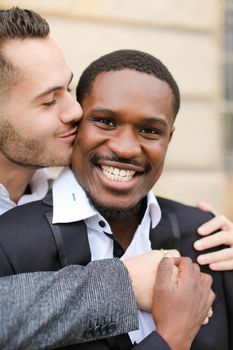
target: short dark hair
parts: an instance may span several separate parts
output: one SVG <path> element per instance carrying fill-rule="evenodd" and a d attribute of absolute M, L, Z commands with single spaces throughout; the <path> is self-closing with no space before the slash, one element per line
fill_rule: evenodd
<path fill-rule="evenodd" d="M 38 14 L 31 10 L 25 9 L 21 9 L 17 7 L 15 7 L 5 10 L 0 10 L 0 88 L 11 81 L 10 74 L 13 69 L 12 63 L 4 56 L 3 52 L 3 48 L 4 44 L 10 40 L 17 39 L 23 40 L 29 38 L 45 38 L 49 35 L 50 29 L 47 21 Z"/>
<path fill-rule="evenodd" d="M 90 92 L 94 81 L 97 76 L 101 73 L 112 71 L 118 71 L 122 70 L 127 69 L 133 70 L 151 75 L 163 81 L 167 82 L 171 89 L 173 94 L 173 103 L 174 117 L 176 116 L 179 110 L 180 106 L 180 95 L 178 86 L 173 77 L 165 65 L 157 58 L 147 53 L 136 50 L 118 50 L 105 55 L 99 58 L 93 62 L 85 69 L 80 78 L 76 90 L 76 96 L 79 103 L 82 103 L 83 98 Z"/>

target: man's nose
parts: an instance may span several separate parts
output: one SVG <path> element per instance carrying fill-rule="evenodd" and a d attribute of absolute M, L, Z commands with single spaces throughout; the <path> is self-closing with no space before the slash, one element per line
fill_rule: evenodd
<path fill-rule="evenodd" d="M 122 127 L 121 130 L 116 133 L 111 137 L 109 138 L 108 145 L 112 152 L 120 158 L 125 158 L 125 159 L 134 157 L 140 155 L 141 151 L 141 146 L 139 141 L 138 136 L 135 131 L 131 130 L 130 128 Z"/>
<path fill-rule="evenodd" d="M 68 92 L 66 93 L 68 93 L 66 101 L 64 104 L 61 114 L 60 118 L 63 123 L 70 123 L 79 121 L 82 117 L 83 113 L 81 106 L 72 95 Z"/>

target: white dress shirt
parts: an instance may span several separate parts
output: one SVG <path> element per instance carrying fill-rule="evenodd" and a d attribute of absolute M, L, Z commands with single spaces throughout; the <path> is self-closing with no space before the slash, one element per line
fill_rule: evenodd
<path fill-rule="evenodd" d="M 35 173 L 29 185 L 30 185 L 31 193 L 29 194 L 24 194 L 19 200 L 17 204 L 10 199 L 9 194 L 6 188 L 1 184 L 0 185 L 0 215 L 1 215 L 5 212 L 19 205 L 25 204 L 31 202 L 42 199 L 47 194 L 48 190 L 48 184 L 49 174 L 47 170 L 45 169 L 40 169 L 35 172 Z"/>
<path fill-rule="evenodd" d="M 84 220 L 87 227 L 88 238 L 91 254 L 91 259 L 94 260 L 109 258 L 113 258 L 113 240 L 104 233 L 112 235 L 111 229 L 108 223 L 105 219 L 90 203 L 82 187 L 79 185 L 70 169 L 66 167 L 54 182 L 53 187 L 53 223 L 66 223 Z M 161 212 L 156 199 L 152 191 L 147 194 L 147 207 L 143 218 L 134 235 L 133 239 L 125 252 L 121 258 L 123 260 L 127 258 L 145 253 L 151 250 L 151 243 L 149 239 L 150 226 L 155 227 L 161 219 Z M 139 324 L 139 329 L 129 333 L 132 342 L 138 343 L 148 335 L 151 331 L 155 330 L 155 325 L 151 314 L 138 310 Z"/>

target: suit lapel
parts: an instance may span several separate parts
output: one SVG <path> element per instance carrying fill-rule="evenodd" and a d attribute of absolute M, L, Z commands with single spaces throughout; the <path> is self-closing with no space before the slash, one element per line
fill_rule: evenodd
<path fill-rule="evenodd" d="M 178 249 L 180 238 L 180 228 L 178 220 L 176 214 L 167 210 L 163 209 L 162 205 L 161 204 L 162 217 L 158 225 L 154 228 L 150 230 L 150 237 L 152 248 L 153 249 Z"/>
<path fill-rule="evenodd" d="M 76 222 L 61 224 L 52 224 L 52 195 L 50 191 L 43 201 L 43 202 L 51 208 L 45 214 L 46 218 L 48 222 L 54 237 L 57 246 L 60 263 L 62 267 L 72 264 L 77 264 L 84 265 L 88 264 L 91 260 L 91 254 L 87 234 L 87 230 L 84 221 L 80 221 Z"/>

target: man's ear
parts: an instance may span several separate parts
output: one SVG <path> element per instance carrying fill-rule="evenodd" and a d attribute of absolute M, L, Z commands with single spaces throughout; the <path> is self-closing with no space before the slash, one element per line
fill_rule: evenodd
<path fill-rule="evenodd" d="M 169 143 L 171 141 L 173 134 L 175 130 L 175 127 L 173 126 L 169 136 Z"/>

